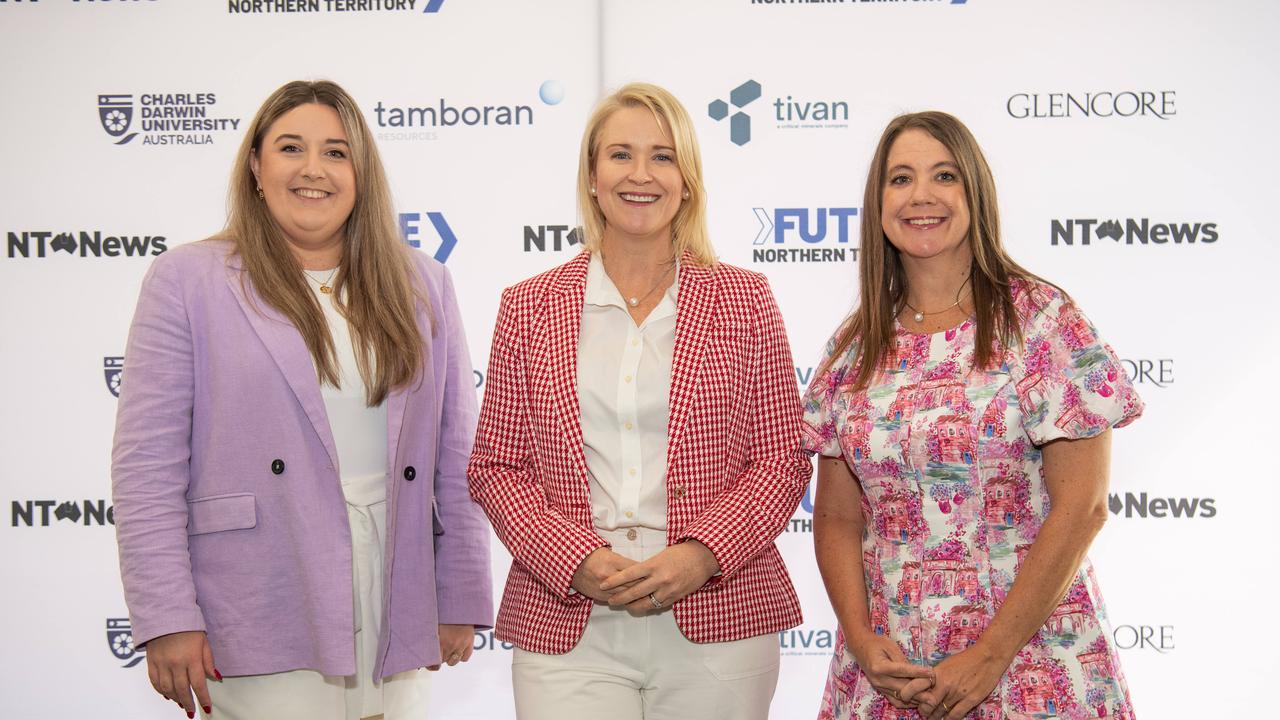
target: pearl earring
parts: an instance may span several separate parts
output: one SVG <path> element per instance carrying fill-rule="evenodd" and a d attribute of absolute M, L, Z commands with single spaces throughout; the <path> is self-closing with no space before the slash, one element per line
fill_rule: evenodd
<path fill-rule="evenodd" d="M 595 187 L 593 185 L 589 190 L 590 193 L 593 197 L 597 195 L 597 191 Z"/>

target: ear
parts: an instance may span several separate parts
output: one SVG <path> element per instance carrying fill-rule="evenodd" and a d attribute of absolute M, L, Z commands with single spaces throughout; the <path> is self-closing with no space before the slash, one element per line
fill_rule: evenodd
<path fill-rule="evenodd" d="M 257 155 L 256 150 L 251 150 L 249 161 L 250 167 L 257 183 L 260 187 L 261 182 L 260 177 L 260 163 Z"/>

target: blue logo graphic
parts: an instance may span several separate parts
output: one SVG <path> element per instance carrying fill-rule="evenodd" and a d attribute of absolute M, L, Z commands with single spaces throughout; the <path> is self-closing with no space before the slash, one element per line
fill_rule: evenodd
<path fill-rule="evenodd" d="M 99 117 L 103 128 L 111 137 L 120 138 L 115 144 L 120 145 L 129 143 L 138 133 L 127 134 L 133 115 L 133 95 L 120 94 L 116 95 L 104 94 L 98 96 Z"/>
<path fill-rule="evenodd" d="M 124 357 L 117 357 L 107 356 L 103 358 L 104 366 L 104 377 L 107 388 L 114 397 L 119 397 L 122 372 L 124 367 Z"/>
<path fill-rule="evenodd" d="M 108 645 L 112 653 L 116 658 L 126 662 L 120 667 L 125 668 L 133 667 L 145 659 L 145 650 L 138 650 L 134 645 L 130 620 L 126 618 L 107 618 L 106 623 L 106 633 Z"/>
<path fill-rule="evenodd" d="M 444 0 L 428 0 L 424 8 L 424 13 L 438 13 L 444 2 Z"/>
<path fill-rule="evenodd" d="M 421 248 L 422 244 L 419 225 L 422 215 L 426 216 L 440 238 L 440 244 L 432 257 L 440 263 L 446 262 L 457 243 L 457 238 L 441 213 L 437 212 L 428 212 L 424 213 L 399 213 L 399 225 L 403 239 L 410 247 Z"/>
<path fill-rule="evenodd" d="M 786 241 L 791 231 L 796 231 L 800 240 L 812 244 L 819 243 L 828 238 L 828 220 L 831 219 L 835 226 L 837 242 L 841 244 L 848 244 L 851 220 L 858 215 L 858 208 L 817 208 L 813 210 L 806 208 L 775 208 L 771 214 L 764 208 L 752 208 L 760 224 L 760 230 L 752 244 L 763 245 L 769 242 L 771 237 L 773 243 L 782 244 Z"/>
<path fill-rule="evenodd" d="M 560 103 L 565 97 L 565 91 L 563 86 L 559 81 L 549 80 L 543 83 L 539 89 L 539 96 L 544 103 L 548 105 L 555 105 Z"/>
<path fill-rule="evenodd" d="M 729 116 L 729 106 L 725 101 L 718 99 L 711 102 L 708 107 L 708 115 L 715 120 L 720 121 L 728 117 L 730 121 L 730 141 L 739 146 L 745 145 L 751 138 L 751 123 L 750 116 L 740 110 Z M 729 102 L 735 107 L 740 109 L 761 97 L 761 87 L 759 83 L 753 80 L 748 80 L 731 91 Z"/>

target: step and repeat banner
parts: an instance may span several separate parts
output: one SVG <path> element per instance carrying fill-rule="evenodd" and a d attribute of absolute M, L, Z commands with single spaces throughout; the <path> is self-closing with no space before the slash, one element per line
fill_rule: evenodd
<path fill-rule="evenodd" d="M 1280 247 L 1266 219 L 1280 189 L 1275 75 L 1280 8 L 1270 2 L 946 0 L 649 0 L 0 0 L 4 170 L 0 175 L 0 369 L 6 400 L 0 423 L 0 546 L 8 571 L 0 606 L 11 630 L 0 654 L 0 716 L 19 718 L 163 719 L 176 713 L 147 683 L 144 651 L 134 647 L 119 582 L 110 498 L 109 455 L 127 331 L 142 276 L 155 256 L 221 228 L 231 159 L 253 112 L 272 90 L 292 78 L 328 78 L 343 84 L 362 106 L 387 166 L 406 243 L 448 264 L 458 285 L 480 391 L 500 289 L 576 254 L 574 179 L 581 128 L 600 94 L 631 80 L 648 80 L 671 88 L 693 115 L 703 149 L 713 238 L 722 260 L 767 274 L 789 325 L 799 387 L 809 382 L 822 345 L 855 298 L 862 190 L 871 153 L 885 123 L 899 112 L 941 108 L 965 120 L 983 146 L 997 178 L 1006 241 L 1015 259 L 1070 291 L 1117 350 L 1148 406 L 1145 418 L 1114 435 L 1109 522 L 1092 550 L 1137 710 L 1143 718 L 1268 717 L 1280 635 L 1269 621 L 1277 562 L 1270 510 L 1280 475 L 1270 461 L 1280 390 L 1270 377 L 1278 353 L 1276 277 Z M 780 634 L 782 673 L 771 717 L 814 717 L 837 629 L 813 560 L 811 492 L 779 540 L 803 600 L 805 624 Z M 433 717 L 445 720 L 511 718 L 510 647 L 481 631 L 472 662 L 436 675 Z M 500 589 L 510 559 L 495 539 L 493 578 Z"/>

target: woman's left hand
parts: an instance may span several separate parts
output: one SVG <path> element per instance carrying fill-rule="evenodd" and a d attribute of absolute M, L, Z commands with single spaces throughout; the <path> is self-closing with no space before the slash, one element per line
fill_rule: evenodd
<path fill-rule="evenodd" d="M 713 553 L 704 545 L 694 539 L 669 546 L 650 559 L 625 568 L 602 582 L 600 588 L 606 592 L 617 590 L 609 597 L 609 604 L 614 607 L 624 607 L 633 615 L 637 616 L 663 610 L 700 588 L 720 569 Z"/>
<path fill-rule="evenodd" d="M 917 693 L 903 693 L 902 700 L 918 702 L 920 715 L 927 720 L 959 720 L 965 717 L 990 695 L 1009 665 L 986 652 L 979 644 L 945 659 L 934 667 L 935 675 L 933 687 Z"/>
<path fill-rule="evenodd" d="M 474 636 L 474 626 L 470 625 L 440 624 L 438 627 L 442 664 L 453 666 L 461 662 L 465 662 L 472 657 Z M 427 668 L 433 671 L 440 669 L 441 665 L 437 664 Z"/>

